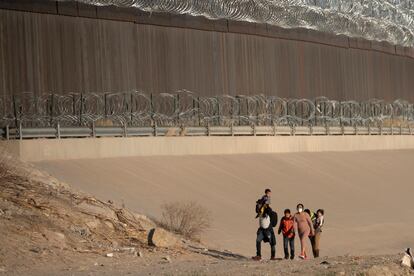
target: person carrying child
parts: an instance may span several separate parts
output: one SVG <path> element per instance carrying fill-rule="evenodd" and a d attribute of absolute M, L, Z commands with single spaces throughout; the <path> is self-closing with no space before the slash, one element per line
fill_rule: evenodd
<path fill-rule="evenodd" d="M 261 261 L 261 242 L 269 243 L 271 248 L 271 256 L 270 260 L 276 260 L 275 256 L 276 254 L 276 238 L 274 232 L 273 227 L 275 227 L 277 223 L 277 215 L 270 207 L 266 206 L 263 211 L 259 218 L 259 227 L 257 231 L 256 242 L 256 256 L 251 258 L 256 261 Z"/>
<path fill-rule="evenodd" d="M 283 234 L 283 238 L 284 256 L 285 259 L 289 259 L 289 246 L 290 248 L 290 259 L 293 260 L 295 255 L 294 241 L 295 239 L 294 223 L 293 216 L 291 216 L 291 212 L 289 209 L 285 209 L 284 212 L 284 217 L 281 219 L 278 231 L 278 234 Z"/>

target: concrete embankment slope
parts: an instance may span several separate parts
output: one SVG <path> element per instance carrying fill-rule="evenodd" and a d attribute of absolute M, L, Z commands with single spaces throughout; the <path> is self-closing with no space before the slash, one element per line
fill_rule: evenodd
<path fill-rule="evenodd" d="M 326 225 L 322 238 L 322 255 L 357 254 L 378 254 L 399 252 L 405 247 L 414 245 L 414 208 L 412 207 L 414 191 L 414 150 L 394 150 L 389 151 L 289 153 L 181 156 L 148 156 L 90 159 L 56 160 L 36 162 L 37 166 L 41 167 L 60 179 L 67 182 L 75 187 L 104 199 L 109 199 L 124 202 L 127 207 L 154 216 L 160 216 L 160 205 L 165 202 L 180 200 L 195 200 L 211 210 L 213 219 L 212 229 L 207 232 L 206 239 L 209 243 L 250 256 L 255 253 L 255 234 L 257 227 L 254 211 L 255 201 L 267 186 L 273 190 L 272 204 L 281 216 L 284 208 L 294 209 L 298 202 L 304 203 L 306 207 L 313 209 L 322 208 L 326 209 Z M 283 241 L 278 237 L 278 256 L 282 255 L 281 245 Z M 264 244 L 264 252 L 268 255 L 269 248 Z"/>

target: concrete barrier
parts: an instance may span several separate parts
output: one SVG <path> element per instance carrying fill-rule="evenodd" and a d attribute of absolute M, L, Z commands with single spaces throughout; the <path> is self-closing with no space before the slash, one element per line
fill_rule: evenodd
<path fill-rule="evenodd" d="M 22 160 L 32 162 L 50 160 L 61 160 L 141 156 L 166 156 L 199 155 L 241 154 L 264 153 L 320 152 L 333 151 L 355 151 L 409 149 L 414 149 L 414 136 L 364 136 L 295 136 L 227 137 L 150 137 L 128 138 L 95 138 L 73 139 L 44 139 L 5 141 L 1 142 L 6 149 Z"/>

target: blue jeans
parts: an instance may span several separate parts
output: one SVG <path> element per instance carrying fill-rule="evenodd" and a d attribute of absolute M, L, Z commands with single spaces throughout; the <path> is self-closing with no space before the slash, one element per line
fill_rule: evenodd
<path fill-rule="evenodd" d="M 256 256 L 260 256 L 261 258 L 261 243 L 262 241 L 269 242 L 271 249 L 271 258 L 274 258 L 276 254 L 276 250 L 275 245 L 276 245 L 276 241 L 273 229 L 271 228 L 268 229 L 270 230 L 263 230 L 259 228 L 258 233 L 257 231 L 256 248 Z"/>
<path fill-rule="evenodd" d="M 283 236 L 283 242 L 285 258 L 289 258 L 289 246 L 290 248 L 290 258 L 293 259 L 295 254 L 294 243 L 294 237 L 290 238 L 286 237 L 288 236 Z"/>

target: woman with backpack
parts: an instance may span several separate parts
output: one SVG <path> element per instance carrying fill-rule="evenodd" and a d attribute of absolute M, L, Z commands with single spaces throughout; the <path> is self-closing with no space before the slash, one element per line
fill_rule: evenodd
<path fill-rule="evenodd" d="M 314 229 L 310 216 L 305 211 L 304 213 L 304 208 L 303 204 L 298 204 L 297 207 L 297 212 L 294 216 L 294 228 L 297 232 L 299 236 L 300 240 L 301 248 L 301 252 L 299 256 L 299 258 L 303 259 L 307 259 L 306 246 L 306 242 L 310 236 L 314 236 Z"/>

